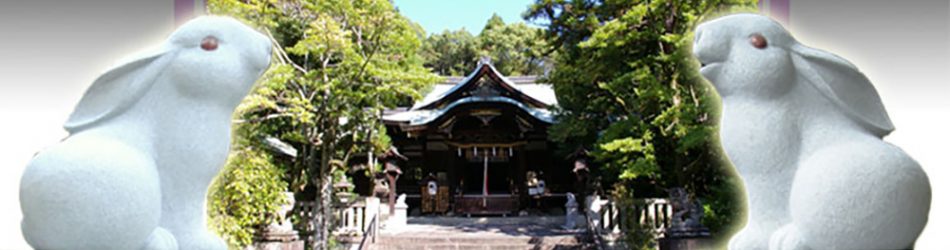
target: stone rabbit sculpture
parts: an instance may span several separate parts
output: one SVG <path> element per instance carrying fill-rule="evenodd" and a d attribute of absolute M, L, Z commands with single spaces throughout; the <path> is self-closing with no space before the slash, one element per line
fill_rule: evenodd
<path fill-rule="evenodd" d="M 744 182 L 748 200 L 748 224 L 730 240 L 728 249 L 910 249 L 928 220 L 931 192 L 927 176 L 918 164 L 899 148 L 881 140 L 894 129 L 876 91 L 867 78 L 845 59 L 798 43 L 782 26 L 766 17 L 750 14 L 737 14 L 702 23 L 696 30 L 693 51 L 701 63 L 700 73 L 711 82 L 722 98 L 721 144 Z"/>
<path fill-rule="evenodd" d="M 27 166 L 21 182 L 20 197 L 23 219 L 21 226 L 26 241 L 36 249 L 226 249 L 225 243 L 206 229 L 205 196 L 210 183 L 222 167 L 229 151 L 232 113 L 270 63 L 271 44 L 268 38 L 237 21 L 226 17 L 200 17 L 180 26 L 158 50 L 142 55 L 111 69 L 97 78 L 81 99 L 64 128 L 71 134 L 61 142 L 38 153 Z"/>

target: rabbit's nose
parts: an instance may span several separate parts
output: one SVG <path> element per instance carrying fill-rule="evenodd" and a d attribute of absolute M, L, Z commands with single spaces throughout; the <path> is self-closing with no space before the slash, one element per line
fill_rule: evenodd
<path fill-rule="evenodd" d="M 270 40 L 271 39 L 265 38 L 259 40 L 257 47 L 259 47 L 261 54 L 260 53 L 263 63 L 260 67 L 265 68 L 270 65 L 270 63 L 273 51 L 272 44 Z"/>
<path fill-rule="evenodd" d="M 704 32 L 704 29 L 701 28 L 703 27 L 699 27 L 695 32 L 694 37 L 694 42 L 693 40 L 694 47 L 697 43 L 698 44 L 702 37 Z M 694 50 L 695 52 L 695 47 Z"/>
<path fill-rule="evenodd" d="M 272 44 L 269 42 L 265 43 L 263 45 L 264 54 L 269 58 L 272 53 Z"/>
<path fill-rule="evenodd" d="M 701 44 L 702 38 L 704 34 L 705 33 L 702 25 L 698 26 L 700 27 L 697 27 L 694 33 L 694 37 L 692 49 L 693 54 L 698 58 L 699 58 L 700 53 L 702 50 Z"/>
<path fill-rule="evenodd" d="M 728 46 L 722 42 L 716 40 L 720 40 L 721 35 L 717 37 L 716 33 L 710 33 L 701 27 L 696 30 L 693 46 L 693 54 L 702 64 L 706 64 L 715 62 L 719 62 L 725 59 L 729 50 Z"/>
<path fill-rule="evenodd" d="M 704 53 L 704 49 L 701 42 L 703 41 L 701 39 L 702 33 L 701 31 L 697 31 L 693 42 L 692 51 L 693 55 L 699 59 L 701 63 L 706 63 L 702 55 Z"/>

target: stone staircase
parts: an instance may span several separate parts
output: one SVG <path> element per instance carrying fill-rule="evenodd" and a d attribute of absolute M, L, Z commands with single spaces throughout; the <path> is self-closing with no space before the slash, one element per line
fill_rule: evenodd
<path fill-rule="evenodd" d="M 594 249 L 592 245 L 587 244 L 579 240 L 574 236 L 552 236 L 536 237 L 514 236 L 497 236 L 493 237 L 479 236 L 468 237 L 461 236 L 402 237 L 394 236 L 384 236 L 374 245 L 369 249 L 386 250 L 426 250 L 430 249 L 449 250 L 546 250 L 573 250 Z"/>
<path fill-rule="evenodd" d="M 573 230 L 565 230 L 560 228 L 564 221 L 564 216 L 527 216 L 523 217 L 507 217 L 468 218 L 450 217 L 418 217 L 410 218 L 408 225 L 397 228 L 385 228 L 381 230 L 377 241 L 369 249 L 384 250 L 424 250 L 428 249 L 451 250 L 486 249 L 499 250 L 572 250 L 595 249 L 583 229 Z"/>

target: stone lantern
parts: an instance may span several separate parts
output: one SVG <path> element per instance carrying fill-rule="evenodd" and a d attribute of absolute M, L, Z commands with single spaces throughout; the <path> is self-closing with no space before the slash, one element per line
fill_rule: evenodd
<path fill-rule="evenodd" d="M 344 177 L 341 181 L 333 184 L 333 188 L 334 188 L 336 192 L 335 194 L 340 202 L 343 204 L 348 204 L 352 199 L 353 194 L 352 194 L 347 191 L 354 187 L 354 185 L 348 181 L 348 179 Z"/>
<path fill-rule="evenodd" d="M 277 215 L 277 220 L 257 232 L 254 237 L 253 249 L 273 249 L 300 250 L 304 250 L 304 241 L 300 239 L 298 232 L 293 229 L 293 225 L 290 218 L 293 213 L 295 201 L 294 196 L 292 192 L 284 192 L 286 202 L 281 205 Z"/>
<path fill-rule="evenodd" d="M 671 225 L 667 228 L 663 239 L 659 240 L 659 249 L 664 250 L 697 249 L 704 249 L 710 247 L 711 241 L 709 229 L 701 224 L 704 211 L 702 204 L 699 200 L 691 195 L 683 188 L 672 188 L 668 190 L 670 197 L 670 202 L 673 214 L 671 220 Z"/>

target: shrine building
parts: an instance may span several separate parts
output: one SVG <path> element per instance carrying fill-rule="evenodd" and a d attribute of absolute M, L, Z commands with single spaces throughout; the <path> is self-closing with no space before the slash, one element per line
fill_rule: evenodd
<path fill-rule="evenodd" d="M 522 211 L 547 211 L 564 205 L 566 192 L 575 192 L 574 164 L 563 157 L 554 154 L 555 144 L 549 141 L 547 130 L 555 121 L 551 110 L 557 102 L 551 85 L 538 83 L 535 76 L 506 77 L 502 75 L 488 62 L 482 62 L 466 77 L 446 77 L 444 82 L 436 85 L 423 99 L 412 106 L 385 111 L 382 118 L 394 147 L 402 156 L 398 167 L 401 172 L 396 181 L 396 193 L 408 195 L 406 201 L 411 212 L 417 207 L 422 214 L 489 214 L 512 215 Z"/>

